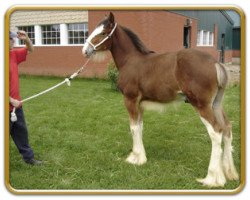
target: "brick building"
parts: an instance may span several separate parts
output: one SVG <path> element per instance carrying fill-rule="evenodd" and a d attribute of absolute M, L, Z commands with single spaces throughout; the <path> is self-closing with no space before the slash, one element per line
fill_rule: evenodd
<path fill-rule="evenodd" d="M 92 32 L 96 25 L 109 11 L 63 10 L 17 10 L 10 14 L 10 30 L 15 31 L 22 29 L 28 33 L 35 46 L 35 51 L 30 55 L 25 63 L 21 64 L 20 69 L 21 73 L 39 75 L 45 75 L 66 76 L 71 74 L 79 68 L 85 61 L 81 51 L 83 44 L 87 37 L 89 32 Z M 166 11 L 162 10 L 148 11 L 126 11 L 112 11 L 118 23 L 129 28 L 136 33 L 149 49 L 159 52 L 165 52 L 176 51 L 185 48 L 195 48 L 210 53 L 215 59 L 226 62 L 232 62 L 232 37 L 233 23 L 229 16 L 223 11 Z M 108 57 L 105 61 L 98 63 L 90 63 L 87 68 L 81 75 L 85 77 L 106 77 L 107 64 L 111 58 L 110 53 Z M 16 41 L 17 47 L 22 46 L 21 41 Z M 213 20 L 206 20 L 210 15 L 213 16 Z M 224 45 L 222 50 L 222 44 Z"/>

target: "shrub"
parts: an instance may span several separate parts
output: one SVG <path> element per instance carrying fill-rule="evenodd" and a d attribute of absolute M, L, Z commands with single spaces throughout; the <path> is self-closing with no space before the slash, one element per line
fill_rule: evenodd
<path fill-rule="evenodd" d="M 117 83 L 118 79 L 118 73 L 119 75 L 118 69 L 117 69 L 115 64 L 113 60 L 111 60 L 108 64 L 108 70 L 107 74 L 108 78 L 111 82 L 111 89 L 117 91 L 119 90 Z"/>

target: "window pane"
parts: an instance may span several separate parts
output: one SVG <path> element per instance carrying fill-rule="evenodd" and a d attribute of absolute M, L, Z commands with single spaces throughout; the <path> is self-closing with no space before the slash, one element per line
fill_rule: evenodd
<path fill-rule="evenodd" d="M 197 45 L 200 45 L 200 31 L 198 31 L 197 34 Z"/>
<path fill-rule="evenodd" d="M 85 42 L 84 38 L 80 38 L 80 44 L 84 44 L 84 40 Z"/>
<path fill-rule="evenodd" d="M 209 37 L 209 45 L 213 45 L 213 34 L 214 33 L 210 32 Z"/>
<path fill-rule="evenodd" d="M 68 31 L 68 35 L 69 37 L 73 37 L 73 32 L 72 31 Z"/>
<path fill-rule="evenodd" d="M 207 45 L 208 43 L 207 39 L 208 33 L 209 32 L 205 31 L 203 33 L 203 45 Z"/>
<path fill-rule="evenodd" d="M 54 38 L 58 37 L 57 36 L 57 32 L 51 32 L 51 36 Z"/>
<path fill-rule="evenodd" d="M 79 30 L 83 30 L 84 28 L 84 24 L 79 24 Z"/>
<path fill-rule="evenodd" d="M 83 31 L 79 31 L 79 37 L 84 37 L 84 32 Z"/>
<path fill-rule="evenodd" d="M 60 26 L 58 25 L 45 25 L 47 26 L 42 26 L 42 38 L 43 44 L 60 44 Z"/>
<path fill-rule="evenodd" d="M 77 31 L 74 31 L 74 37 L 78 37 L 78 35 Z"/>
<path fill-rule="evenodd" d="M 76 37 L 74 40 L 74 44 L 78 44 L 78 39 Z"/>
<path fill-rule="evenodd" d="M 88 27 L 87 23 L 75 23 L 73 24 L 68 24 L 68 36 L 69 36 L 68 40 L 69 44 L 84 44 L 84 43 L 86 39 L 86 34 L 88 31 Z"/>

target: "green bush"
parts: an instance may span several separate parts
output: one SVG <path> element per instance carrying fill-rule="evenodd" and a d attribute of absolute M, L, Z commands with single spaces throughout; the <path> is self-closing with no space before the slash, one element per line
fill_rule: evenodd
<path fill-rule="evenodd" d="M 119 90 L 117 83 L 118 79 L 118 75 L 119 73 L 118 69 L 117 69 L 115 64 L 113 60 L 111 60 L 108 64 L 108 73 L 107 71 L 108 78 L 111 82 L 111 89 L 117 91 Z"/>

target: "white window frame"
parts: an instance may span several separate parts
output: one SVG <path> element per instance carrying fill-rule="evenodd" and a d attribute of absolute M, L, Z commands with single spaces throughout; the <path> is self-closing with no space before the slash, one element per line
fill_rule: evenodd
<path fill-rule="evenodd" d="M 80 22 L 82 23 L 71 23 L 67 24 L 68 31 L 67 35 L 68 34 L 67 40 L 68 40 L 68 44 L 70 45 L 75 45 L 73 46 L 78 45 L 83 45 L 85 43 L 88 36 L 89 35 L 85 36 L 86 30 L 88 33 L 88 23 L 84 22 Z M 84 43 L 78 43 L 74 44 L 74 43 L 71 44 L 69 41 L 70 39 L 74 39 L 72 40 L 76 39 L 74 38 L 79 39 L 79 37 L 70 37 L 70 36 L 69 32 L 71 31 L 83 31 L 84 33 L 84 39 L 83 37 Z M 78 29 L 74 30 L 74 27 L 73 29 L 69 29 L 69 25 L 78 25 L 79 28 L 79 24 L 82 24 L 83 25 L 83 29 Z"/>
<path fill-rule="evenodd" d="M 60 24 L 51 24 L 47 25 L 42 25 L 41 28 L 42 44 L 42 46 L 60 46 L 62 41 L 61 40 L 61 28 Z M 60 35 L 59 37 L 55 37 L 51 36 L 51 37 L 45 39 L 52 39 L 50 40 L 55 39 L 57 40 L 59 38 L 60 39 L 60 43 L 56 44 L 43 44 L 43 38 L 44 40 L 43 34 L 42 27 L 46 27 L 44 26 L 59 26 L 59 31 L 58 31 Z M 45 30 L 44 32 L 50 33 L 48 32 L 52 32 L 54 31 L 49 31 Z"/>
<path fill-rule="evenodd" d="M 204 47 L 208 46 L 210 47 L 214 46 L 214 33 L 210 31 L 200 30 L 198 30 L 197 35 L 197 46 L 201 46 L 199 47 L 206 46 Z M 210 39 L 211 37 L 211 41 Z"/>
<path fill-rule="evenodd" d="M 42 46 L 42 30 L 40 25 L 35 25 L 35 44 L 34 45 L 38 46 Z"/>
<path fill-rule="evenodd" d="M 69 44 L 68 29 L 68 25 L 71 24 L 71 23 L 67 23 L 62 24 L 49 24 L 35 25 L 31 25 L 34 26 L 35 42 L 34 46 L 46 47 L 61 46 L 81 46 L 84 44 Z M 42 44 L 42 38 L 43 40 L 42 31 L 42 26 L 46 26 L 48 25 L 59 25 L 60 29 L 60 44 Z M 18 47 L 25 46 L 25 45 L 20 44 L 20 43 L 17 37 L 14 45 Z M 78 24 L 82 23 L 87 24 L 87 28 L 88 26 L 88 23 L 86 22 L 81 22 L 77 23 L 72 23 L 73 24 Z M 88 27 L 87 29 L 88 32 Z"/>
<path fill-rule="evenodd" d="M 67 24 L 60 24 L 60 44 L 61 46 L 65 46 L 68 45 L 68 29 Z"/>
<path fill-rule="evenodd" d="M 210 46 L 214 46 L 214 33 L 212 32 L 210 32 L 209 39 L 209 44 Z M 210 36 L 211 38 L 211 44 L 210 41 Z"/>

